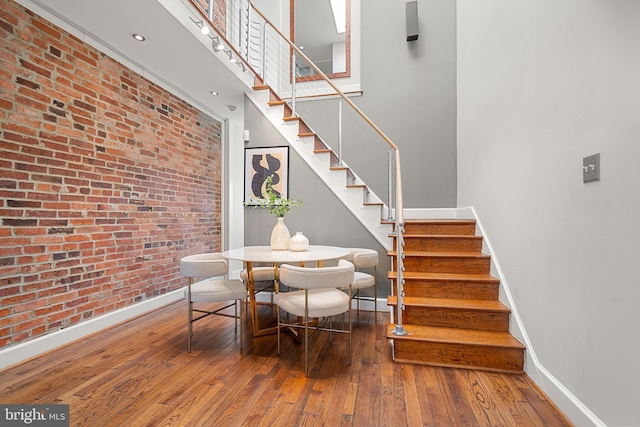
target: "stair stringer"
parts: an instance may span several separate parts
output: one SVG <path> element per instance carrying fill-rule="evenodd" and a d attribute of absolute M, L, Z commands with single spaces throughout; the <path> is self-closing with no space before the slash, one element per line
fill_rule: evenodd
<path fill-rule="evenodd" d="M 269 89 L 260 89 L 247 93 L 247 96 L 289 144 L 305 161 L 316 174 L 370 233 L 386 250 L 390 250 L 392 243 L 389 235 L 392 231 L 392 225 L 388 223 L 381 223 L 382 211 L 387 209 L 384 205 L 365 205 L 364 194 L 362 188 L 347 187 L 347 169 L 331 170 L 331 153 L 327 152 L 318 153 L 314 152 L 314 136 L 299 136 L 299 124 L 297 120 L 284 121 L 284 105 L 269 106 Z M 378 201 L 379 199 L 376 195 L 369 190 L 369 194 Z"/>

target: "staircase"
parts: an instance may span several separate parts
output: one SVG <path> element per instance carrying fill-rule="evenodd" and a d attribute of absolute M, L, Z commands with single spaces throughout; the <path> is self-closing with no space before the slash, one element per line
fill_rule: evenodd
<path fill-rule="evenodd" d="M 388 250 L 395 247 L 390 244 L 396 237 L 393 233 L 394 224 L 380 219 L 394 217 L 398 224 L 404 223 L 404 247 L 396 247 L 403 257 L 404 298 L 402 307 L 397 307 L 397 299 L 392 294 L 388 299 L 388 306 L 395 306 L 394 315 L 401 309 L 406 336 L 393 335 L 393 324 L 386 335 L 392 340 L 395 361 L 511 372 L 523 372 L 525 347 L 509 333 L 510 310 L 498 301 L 499 281 L 490 275 L 490 257 L 482 252 L 482 241 L 475 233 L 475 221 L 404 221 L 400 156 L 398 147 L 325 75 L 261 12 L 248 3 L 245 22 L 240 14 L 240 23 L 234 32 L 239 38 L 227 36 L 224 41 L 239 39 L 233 50 L 242 60 L 242 68 L 248 67 L 255 77 L 253 90 L 246 95 L 316 174 L 382 246 Z M 389 176 L 395 179 L 388 185 L 395 188 L 395 197 L 389 196 L 387 207 L 342 159 L 341 137 L 337 155 L 291 107 L 301 97 L 309 98 L 336 97 L 339 101 L 338 136 L 348 135 L 362 143 L 369 148 L 381 146 L 389 155 Z M 321 78 L 316 82 L 294 74 L 299 65 L 312 67 Z M 346 120 L 351 132 L 342 131 L 344 102 L 355 121 Z M 395 283 L 397 275 L 392 270 L 388 277 Z M 391 249 L 392 265 L 396 263 L 396 253 Z M 205 11 L 200 7 L 201 16 L 206 19 Z M 231 46 L 228 55 L 232 57 Z"/>
<path fill-rule="evenodd" d="M 404 309 L 402 313 L 402 324 L 408 335 L 398 336 L 393 334 L 394 324 L 388 325 L 387 338 L 392 340 L 394 361 L 440 366 L 486 370 L 513 373 L 523 373 L 525 347 L 509 333 L 509 323 L 510 309 L 498 300 L 499 280 L 490 275 L 490 256 L 482 253 L 482 236 L 477 236 L 475 220 L 407 220 L 405 224 L 404 245 Z M 393 271 L 389 272 L 389 279 L 393 282 L 392 289 L 396 290 L 396 252 L 390 251 Z M 392 295 L 388 297 L 388 305 L 394 307 L 394 323 L 397 321 L 397 297 Z"/>
<path fill-rule="evenodd" d="M 346 163 L 340 162 L 337 155 L 306 123 L 303 118 L 293 115 L 290 105 L 279 97 L 270 87 L 257 80 L 252 92 L 246 95 L 286 140 L 289 144 L 306 162 L 316 174 L 371 234 L 386 249 L 390 248 L 389 234 L 392 230 L 392 224 L 380 220 L 388 215 L 388 207 L 383 204 L 380 199 L 355 173 Z"/>
<path fill-rule="evenodd" d="M 404 296 L 403 325 L 408 334 L 404 336 L 393 335 L 394 323 L 389 326 L 386 337 L 392 340 L 394 361 L 413 363 L 514 373 L 523 373 L 525 347 L 509 333 L 510 309 L 498 300 L 499 280 L 490 274 L 491 257 L 482 252 L 482 236 L 477 236 L 475 220 L 406 220 L 404 235 Z M 290 105 L 278 97 L 271 88 L 258 82 L 248 97 L 315 172 L 385 248 L 395 248 L 394 223 L 381 220 L 387 209 L 347 165 L 340 164 L 336 155 L 301 117 L 292 115 Z M 396 252 L 390 249 L 389 254 L 392 258 L 392 270 L 389 274 L 394 292 L 396 288 Z M 387 302 L 397 316 L 397 296 L 390 295 Z"/>

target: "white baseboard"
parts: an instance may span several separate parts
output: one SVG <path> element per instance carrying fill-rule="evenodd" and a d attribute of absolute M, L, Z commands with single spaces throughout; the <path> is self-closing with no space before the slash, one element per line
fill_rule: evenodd
<path fill-rule="evenodd" d="M 592 412 L 558 380 L 541 365 L 536 360 L 538 373 L 539 373 L 541 382 L 536 382 L 541 389 L 545 392 L 558 408 L 560 408 L 567 417 L 577 426 L 583 426 L 606 427 L 606 424 L 601 420 Z"/>
<path fill-rule="evenodd" d="M 183 290 L 179 289 L 168 293 L 136 304 L 83 322 L 7 348 L 0 351 L 0 369 L 22 362 L 48 351 L 112 326 L 161 307 L 183 298 Z"/>
<path fill-rule="evenodd" d="M 525 328 L 514 301 L 507 281 L 504 276 L 496 255 L 492 248 L 490 241 L 474 208 L 460 208 L 461 213 L 460 217 L 475 219 L 478 232 L 483 236 L 483 251 L 491 255 L 491 274 L 500 279 L 500 293 L 501 299 L 511 309 L 511 333 L 517 337 L 526 346 L 524 370 L 529 376 L 549 397 L 558 408 L 577 426 L 584 426 L 605 427 L 606 425 L 594 414 L 540 363 Z"/>

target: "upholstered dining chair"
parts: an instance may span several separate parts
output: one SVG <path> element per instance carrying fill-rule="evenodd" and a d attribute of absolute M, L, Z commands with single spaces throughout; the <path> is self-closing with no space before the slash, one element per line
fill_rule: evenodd
<path fill-rule="evenodd" d="M 228 263 L 220 253 L 207 253 L 183 257 L 180 261 L 181 274 L 189 279 L 184 294 L 188 309 L 188 349 L 190 353 L 193 333 L 193 326 L 194 322 L 210 315 L 217 315 L 234 318 L 236 331 L 240 319 L 240 348 L 243 349 L 243 339 L 244 307 L 243 301 L 247 296 L 247 291 L 242 281 L 237 279 L 224 279 L 228 271 Z M 230 302 L 234 302 L 211 311 L 193 308 L 195 303 Z M 223 311 L 233 305 L 235 310 L 233 316 Z M 241 308 L 238 316 L 238 304 Z M 199 316 L 194 318 L 194 313 Z"/>
<path fill-rule="evenodd" d="M 371 297 L 365 297 L 360 295 L 360 290 L 363 289 L 373 287 L 373 295 L 375 319 L 377 323 L 377 288 L 376 283 L 377 271 L 377 267 L 379 260 L 378 252 L 374 250 L 365 248 L 350 248 L 350 254 L 343 258 L 353 263 L 355 267 L 354 281 L 352 284 L 353 299 L 356 299 L 357 305 L 357 312 L 360 313 L 360 300 L 371 300 Z M 368 269 L 372 274 L 361 270 Z"/>
<path fill-rule="evenodd" d="M 254 266 L 251 270 L 253 275 L 254 291 L 255 294 L 266 291 L 275 292 L 276 268 L 273 266 Z M 240 277 L 248 288 L 249 285 L 249 275 L 246 268 L 240 271 Z M 271 297 L 271 303 L 273 303 L 272 295 Z"/>
<path fill-rule="evenodd" d="M 277 307 L 277 314 L 278 326 L 277 330 L 278 344 L 277 348 L 280 355 L 281 327 L 295 328 L 301 333 L 304 329 L 305 376 L 309 376 L 308 358 L 309 330 L 345 333 L 349 335 L 348 347 L 349 361 L 351 365 L 351 294 L 350 285 L 354 278 L 354 266 L 351 262 L 341 259 L 335 267 L 302 267 L 285 264 L 280 266 L 279 273 L 280 282 L 290 288 L 296 288 L 300 290 L 278 293 L 274 297 L 274 302 Z M 348 329 L 334 329 L 331 317 L 340 314 L 349 312 Z M 283 320 L 282 310 L 300 318 L 299 322 L 293 323 Z M 312 319 L 329 318 L 329 326 L 320 322 L 309 324 Z M 348 288 L 347 294 L 336 288 Z"/>

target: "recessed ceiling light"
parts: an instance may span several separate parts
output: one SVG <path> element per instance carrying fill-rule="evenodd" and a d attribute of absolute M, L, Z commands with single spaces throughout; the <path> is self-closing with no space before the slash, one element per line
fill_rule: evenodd
<path fill-rule="evenodd" d="M 215 91 L 211 91 L 210 94 L 214 96 L 220 95 L 219 94 L 219 92 Z"/>
<path fill-rule="evenodd" d="M 132 34 L 132 37 L 136 40 L 140 42 L 142 42 L 146 40 L 146 38 L 145 37 L 141 35 L 136 33 L 137 34 Z"/>

